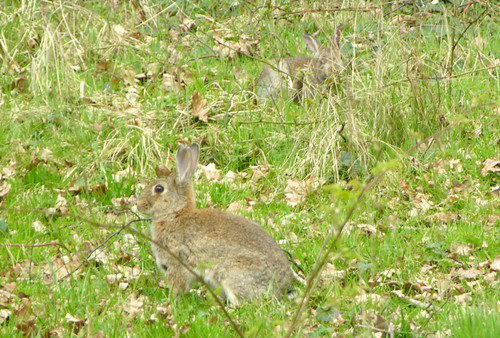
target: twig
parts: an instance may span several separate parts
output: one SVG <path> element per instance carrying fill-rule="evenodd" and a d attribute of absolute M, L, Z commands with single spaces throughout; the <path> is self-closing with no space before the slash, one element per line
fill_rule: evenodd
<path fill-rule="evenodd" d="M 455 74 L 448 76 L 426 77 L 420 77 L 395 81 L 385 85 L 384 88 L 387 87 L 402 83 L 409 82 L 413 80 L 430 81 L 449 80 L 457 78 L 478 72 L 493 69 L 500 67 L 499 65 L 495 65 L 487 67 L 486 67 L 469 71 L 457 74 Z"/>
<path fill-rule="evenodd" d="M 377 10 L 381 8 L 377 6 L 368 6 L 370 7 L 354 8 L 342 8 L 338 7 L 327 9 L 304 10 L 283 13 L 278 16 L 298 15 L 310 13 L 319 13 L 340 12 L 367 12 Z M 277 9 L 281 9 L 282 8 L 277 7 Z"/>
<path fill-rule="evenodd" d="M 241 124 L 267 124 L 286 125 L 307 125 L 316 124 L 321 122 L 323 121 L 317 120 L 302 122 L 293 122 L 279 121 L 261 120 L 257 120 L 255 121 L 239 121 L 236 123 Z"/>
<path fill-rule="evenodd" d="M 480 13 L 476 19 L 472 20 L 462 32 L 456 40 L 453 45 L 451 49 L 451 53 L 453 54 L 456 47 L 461 39 L 467 31 L 472 25 L 480 20 L 488 10 L 488 8 L 487 8 L 482 12 Z M 451 74 L 450 75 L 451 77 Z"/>
<path fill-rule="evenodd" d="M 59 246 L 63 248 L 69 252 L 71 252 L 66 246 L 56 241 L 51 242 L 38 244 L 27 244 L 7 243 L 1 243 L 2 245 L 10 247 L 29 248 L 36 248 L 54 246 Z"/>
<path fill-rule="evenodd" d="M 394 290 L 390 292 L 401 300 L 403 300 L 407 302 L 413 306 L 426 310 L 433 310 L 434 308 L 433 304 L 431 303 L 427 304 L 411 298 L 403 294 L 401 290 Z"/>

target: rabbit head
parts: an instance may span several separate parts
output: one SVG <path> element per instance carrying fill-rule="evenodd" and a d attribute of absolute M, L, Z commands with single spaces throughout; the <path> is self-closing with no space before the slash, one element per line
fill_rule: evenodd
<path fill-rule="evenodd" d="M 150 216 L 154 219 L 162 216 L 176 213 L 184 209 L 190 210 L 195 208 L 195 196 L 192 184 L 192 178 L 196 170 L 199 158 L 200 149 L 198 144 L 194 144 L 188 147 L 181 145 L 178 150 L 176 156 L 177 171 L 173 172 L 163 169 L 157 171 L 158 178 L 148 184 L 138 199 L 137 206 L 139 211 Z"/>
<path fill-rule="evenodd" d="M 310 61 L 311 72 L 313 73 L 310 81 L 316 84 L 322 83 L 330 76 L 336 73 L 342 66 L 342 59 L 340 51 L 340 32 L 337 32 L 329 48 L 322 46 L 312 35 L 304 35 L 304 41 L 308 49 L 313 53 L 313 57 Z"/>

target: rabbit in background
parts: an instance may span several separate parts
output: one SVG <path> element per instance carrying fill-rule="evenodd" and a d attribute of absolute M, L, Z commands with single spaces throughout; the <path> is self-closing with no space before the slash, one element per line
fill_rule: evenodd
<path fill-rule="evenodd" d="M 180 145 L 176 155 L 177 172 L 163 172 L 163 177 L 153 180 L 144 190 L 137 202 L 138 210 L 152 217 L 152 237 L 154 241 L 167 248 L 204 279 L 204 281 L 215 289 L 220 288 L 227 301 L 234 306 L 239 306 L 242 300 L 252 300 L 269 293 L 277 297 L 283 296 L 293 283 L 294 274 L 284 253 L 271 236 L 255 223 L 242 217 L 226 212 L 210 209 L 198 210 L 195 206 L 195 196 L 192 179 L 197 167 L 200 150 L 199 145 L 194 144 L 189 147 Z M 153 243 L 152 247 L 157 265 L 166 275 L 169 286 L 174 295 L 188 291 L 196 278 L 173 257 L 163 249 Z"/>
<path fill-rule="evenodd" d="M 274 63 L 275 67 L 267 66 L 264 68 L 256 82 L 256 94 L 259 99 L 266 99 L 275 95 L 284 90 L 288 91 L 297 102 L 305 98 L 314 96 L 318 91 L 318 87 L 329 77 L 341 73 L 344 68 L 342 57 L 340 50 L 340 40 L 342 28 L 339 28 L 334 37 L 334 43 L 328 48 L 322 46 L 312 35 L 304 35 L 304 41 L 307 47 L 314 55 L 310 57 L 298 57 L 282 59 Z"/>

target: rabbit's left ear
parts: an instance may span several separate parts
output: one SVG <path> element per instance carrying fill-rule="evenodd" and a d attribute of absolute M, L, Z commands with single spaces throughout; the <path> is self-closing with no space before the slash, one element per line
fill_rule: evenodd
<path fill-rule="evenodd" d="M 309 50 L 314 53 L 315 56 L 319 56 L 319 55 L 321 51 L 321 46 L 320 44 L 313 36 L 309 35 L 304 35 L 304 41 Z"/>
<path fill-rule="evenodd" d="M 180 184 L 184 185 L 190 182 L 196 170 L 198 162 L 199 156 L 199 144 L 194 144 L 189 147 L 187 147 L 180 145 L 176 155 L 177 169 L 177 173 Z"/>
<path fill-rule="evenodd" d="M 162 165 L 160 165 L 155 168 L 155 171 L 158 178 L 163 178 L 167 177 L 171 174 L 171 170 L 167 167 Z"/>

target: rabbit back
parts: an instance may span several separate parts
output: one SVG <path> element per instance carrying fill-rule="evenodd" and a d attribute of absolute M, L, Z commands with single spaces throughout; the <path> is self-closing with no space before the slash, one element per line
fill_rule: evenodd
<path fill-rule="evenodd" d="M 168 247 L 186 263 L 201 274 L 210 284 L 221 287 L 229 301 L 235 302 L 239 299 L 252 299 L 264 294 L 271 288 L 273 294 L 277 296 L 282 295 L 293 282 L 293 274 L 285 254 L 272 238 L 258 225 L 242 217 L 221 211 L 206 209 L 208 210 L 194 210 L 169 220 L 161 219 L 153 223 L 153 239 Z M 170 280 L 172 274 L 175 284 L 179 274 L 185 276 L 184 280 L 180 278 L 181 282 L 179 288 L 185 291 L 193 281 L 188 271 L 180 266 L 169 254 L 159 248 L 153 248 L 157 262 Z"/>

